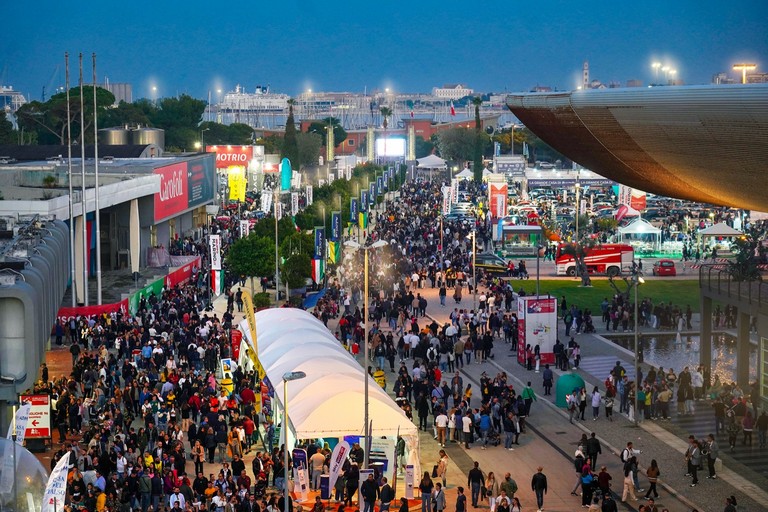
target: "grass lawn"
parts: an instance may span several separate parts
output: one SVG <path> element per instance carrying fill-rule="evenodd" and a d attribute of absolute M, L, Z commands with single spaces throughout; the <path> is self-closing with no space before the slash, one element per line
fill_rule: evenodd
<path fill-rule="evenodd" d="M 610 301 L 615 292 L 607 279 L 593 279 L 591 288 L 579 287 L 580 281 L 575 280 L 549 280 L 541 279 L 540 284 L 540 291 L 542 295 L 549 294 L 558 298 L 558 303 L 564 294 L 569 305 L 575 304 L 582 308 L 589 307 L 593 314 L 600 315 L 600 304 L 605 296 Z M 683 309 L 689 304 L 696 314 L 699 310 L 700 295 L 698 280 L 672 280 L 652 279 L 641 285 L 638 294 L 639 299 L 651 298 L 655 304 L 660 302 L 676 304 Z M 521 281 L 514 279 L 510 281 L 516 290 L 523 288 L 529 294 L 535 294 L 535 279 Z M 622 280 L 615 280 L 619 290 L 624 291 L 626 286 Z"/>

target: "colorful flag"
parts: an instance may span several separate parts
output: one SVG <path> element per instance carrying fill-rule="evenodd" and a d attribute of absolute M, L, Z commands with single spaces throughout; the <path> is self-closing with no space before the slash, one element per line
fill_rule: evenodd
<path fill-rule="evenodd" d="M 330 264 L 338 264 L 341 259 L 341 243 L 338 241 L 328 241 L 328 260 Z"/>
<path fill-rule="evenodd" d="M 324 258 L 316 258 L 312 260 L 312 278 L 315 283 L 321 283 L 324 277 L 325 273 L 325 267 Z"/>
<path fill-rule="evenodd" d="M 223 270 L 211 270 L 211 293 L 216 296 L 221 295 L 224 290 L 224 279 Z"/>
<path fill-rule="evenodd" d="M 450 106 L 450 112 L 451 116 L 455 116 L 456 114 L 456 112 L 454 106 L 453 101 L 451 101 Z"/>
<path fill-rule="evenodd" d="M 368 225 L 368 213 L 366 212 L 360 212 L 359 215 L 358 224 L 361 229 L 367 229 Z"/>

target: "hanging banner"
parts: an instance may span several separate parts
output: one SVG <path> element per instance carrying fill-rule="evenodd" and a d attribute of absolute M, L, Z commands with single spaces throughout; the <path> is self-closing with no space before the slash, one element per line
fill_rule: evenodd
<path fill-rule="evenodd" d="M 247 182 L 245 167 L 239 166 L 234 166 L 229 168 L 227 172 L 229 191 L 229 197 L 230 201 L 236 201 L 241 202 L 245 201 L 246 186 Z"/>
<path fill-rule="evenodd" d="M 247 321 L 250 340 L 253 350 L 248 354 L 256 370 L 259 381 L 265 378 L 266 373 L 258 357 L 258 341 L 255 317 L 255 312 L 252 300 L 250 294 L 246 293 L 242 294 L 246 322 Z"/>
<path fill-rule="evenodd" d="M 291 215 L 293 216 L 297 215 L 297 214 L 299 210 L 299 194 L 296 192 L 292 192 L 291 195 Z"/>
<path fill-rule="evenodd" d="M 246 238 L 249 236 L 250 230 L 250 222 L 247 220 L 240 220 L 239 223 L 240 230 L 240 234 L 241 238 Z"/>
<path fill-rule="evenodd" d="M 283 215 L 283 207 L 282 203 L 277 202 L 275 206 L 276 208 L 276 216 L 278 221 L 282 219 Z"/>
<path fill-rule="evenodd" d="M 335 446 L 330 458 L 329 479 L 329 488 L 333 489 L 345 460 L 349 453 L 350 449 L 349 443 L 344 439 Z"/>
<path fill-rule="evenodd" d="M 338 241 L 341 236 L 341 212 L 337 211 L 331 213 L 331 226 L 330 241 Z"/>
<path fill-rule="evenodd" d="M 309 206 L 313 204 L 313 186 L 311 185 L 307 185 L 306 190 L 306 205 Z"/>
<path fill-rule="evenodd" d="M 358 219 L 358 198 L 350 198 L 350 217 L 349 222 L 352 224 L 357 225 Z"/>
<path fill-rule="evenodd" d="M 452 204 L 458 202 L 458 188 L 459 190 L 458 178 L 453 178 L 451 184 L 451 202 Z"/>
<path fill-rule="evenodd" d="M 268 190 L 269 189 L 264 189 L 261 194 L 260 198 L 261 204 L 261 211 L 265 213 L 269 213 L 272 208 L 272 191 Z"/>
<path fill-rule="evenodd" d="M 447 216 L 450 212 L 450 205 L 451 199 L 450 201 L 452 191 L 451 187 L 444 186 L 442 189 L 442 214 Z"/>
<path fill-rule="evenodd" d="M 221 242 L 220 235 L 217 234 L 213 235 L 213 234 L 209 236 L 211 270 L 222 270 L 221 253 Z"/>
<path fill-rule="evenodd" d="M 234 390 L 233 375 L 236 366 L 234 362 L 231 358 L 222 358 L 220 362 L 222 378 L 219 382 L 221 388 L 227 392 L 227 396 L 231 395 Z"/>
<path fill-rule="evenodd" d="M 376 181 L 377 183 L 377 190 L 381 193 L 385 191 L 386 191 L 387 187 L 385 185 L 385 181 L 383 176 L 378 176 Z"/>
<path fill-rule="evenodd" d="M 68 451 L 57 463 L 49 477 L 45 490 L 42 503 L 42 512 L 59 512 L 64 509 L 64 505 L 67 488 L 67 480 L 69 461 L 72 452 Z"/>
<path fill-rule="evenodd" d="M 335 174 L 333 173 L 329 173 L 328 176 L 328 183 L 329 185 L 332 184 L 335 178 Z"/>
<path fill-rule="evenodd" d="M 325 228 L 321 226 L 314 228 L 314 232 L 315 248 L 314 257 L 317 259 L 325 259 Z"/>
<path fill-rule="evenodd" d="M 363 190 L 362 192 L 361 190 L 361 197 L 359 207 L 359 211 L 360 213 L 364 213 L 368 211 L 368 207 L 369 201 L 368 196 L 368 192 L 367 190 Z"/>
<path fill-rule="evenodd" d="M 374 206 L 376 204 L 377 194 L 376 182 L 375 181 L 370 183 L 369 190 L 369 202 L 370 206 Z"/>

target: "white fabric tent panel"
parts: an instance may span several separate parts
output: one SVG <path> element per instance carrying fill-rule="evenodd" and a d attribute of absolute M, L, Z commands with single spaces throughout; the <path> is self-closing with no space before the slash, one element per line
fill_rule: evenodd
<path fill-rule="evenodd" d="M 619 229 L 620 234 L 659 234 L 661 230 L 644 220 L 639 219 L 626 226 Z"/>
<path fill-rule="evenodd" d="M 700 231 L 697 233 L 701 236 L 739 236 L 743 234 L 742 232 L 731 227 L 724 223 L 718 223 Z"/>

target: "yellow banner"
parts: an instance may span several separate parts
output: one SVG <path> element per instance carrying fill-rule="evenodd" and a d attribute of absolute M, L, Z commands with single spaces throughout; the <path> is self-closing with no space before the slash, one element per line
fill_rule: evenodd
<path fill-rule="evenodd" d="M 243 293 L 242 296 L 244 304 L 245 316 L 249 327 L 250 337 L 254 350 L 247 352 L 256 370 L 260 382 L 266 375 L 265 371 L 258 358 L 258 350 L 257 333 L 254 310 L 252 299 L 249 293 Z"/>
<path fill-rule="evenodd" d="M 245 200 L 246 186 L 246 179 L 245 168 L 241 166 L 233 166 L 228 168 L 229 199 L 235 201 L 243 202 Z"/>

